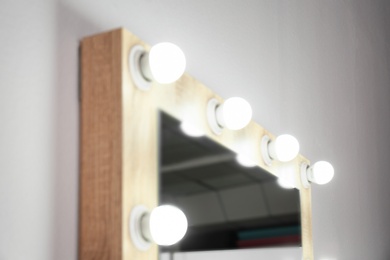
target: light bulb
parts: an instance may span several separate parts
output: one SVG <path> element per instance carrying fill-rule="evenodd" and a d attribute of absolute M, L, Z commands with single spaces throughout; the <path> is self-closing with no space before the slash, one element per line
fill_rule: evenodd
<path fill-rule="evenodd" d="M 308 169 L 308 177 L 309 181 L 322 185 L 327 183 L 331 181 L 333 179 L 334 175 L 334 169 L 332 165 L 328 162 L 324 161 L 317 161 L 313 166 Z"/>
<path fill-rule="evenodd" d="M 216 112 L 216 116 L 217 122 L 220 126 L 225 127 L 232 130 L 238 130 L 244 128 L 250 121 L 252 117 L 252 109 L 249 103 L 245 99 L 238 97 L 233 97 L 226 100 L 223 104 L 218 106 Z"/>
<path fill-rule="evenodd" d="M 166 246 L 172 245 L 176 243 L 182 239 L 186 233 L 188 225 L 187 219 L 184 213 L 178 208 L 173 206 L 168 205 L 164 205 L 156 208 L 151 211 L 149 218 L 149 228 L 151 237 L 154 242 L 159 245 Z"/>
<path fill-rule="evenodd" d="M 177 46 L 171 43 L 167 42 L 163 42 L 155 45 L 150 49 L 149 53 L 145 53 L 141 58 L 141 67 L 142 73 L 144 77 L 151 81 L 153 79 L 158 82 L 162 84 L 168 84 L 173 82 L 179 79 L 183 74 L 185 70 L 186 65 L 186 61 L 185 56 L 182 50 Z"/>
<path fill-rule="evenodd" d="M 269 154 L 272 159 L 276 159 L 279 161 L 283 162 L 287 162 L 292 160 L 298 155 L 299 151 L 299 144 L 298 140 L 294 137 L 290 135 L 286 134 L 278 136 L 274 141 L 269 142 L 268 148 Z"/>
<path fill-rule="evenodd" d="M 237 162 L 241 165 L 245 167 L 252 167 L 256 166 L 256 163 L 252 160 L 246 156 L 242 154 L 238 154 L 236 157 Z"/>
<path fill-rule="evenodd" d="M 187 135 L 193 137 L 200 137 L 204 135 L 204 132 L 202 131 L 197 127 L 193 124 L 187 121 L 183 121 L 180 125 L 180 129 Z"/>

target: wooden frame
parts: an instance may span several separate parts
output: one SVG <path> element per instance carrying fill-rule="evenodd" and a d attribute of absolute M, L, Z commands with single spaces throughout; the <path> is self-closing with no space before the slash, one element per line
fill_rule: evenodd
<path fill-rule="evenodd" d="M 264 133 L 274 138 L 271 133 L 253 121 L 245 128 L 238 131 L 224 130 L 221 135 L 213 134 L 207 123 L 206 112 L 207 103 L 212 97 L 222 102 L 224 100 L 188 74 L 183 75 L 177 82 L 167 85 L 159 85 L 155 82 L 149 91 L 143 91 L 135 87 L 129 72 L 128 58 L 131 47 L 137 45 L 148 46 L 131 33 L 122 28 L 83 39 L 81 45 L 81 147 L 79 259 L 158 260 L 158 247 L 154 245 L 147 251 L 140 251 L 135 248 L 130 238 L 128 222 L 131 210 L 136 205 L 143 204 L 152 209 L 158 204 L 158 111 L 162 110 L 178 119 L 191 118 L 212 140 L 237 152 L 245 152 L 253 156 L 260 167 L 276 175 L 279 164 L 275 162 L 270 167 L 264 164 L 261 155 L 260 142 Z M 297 187 L 300 191 L 302 231 L 303 259 L 313 259 L 311 211 L 311 191 L 302 187 L 300 179 L 300 165 L 304 162 L 309 163 L 307 159 L 300 155 L 289 165 L 295 168 Z"/>

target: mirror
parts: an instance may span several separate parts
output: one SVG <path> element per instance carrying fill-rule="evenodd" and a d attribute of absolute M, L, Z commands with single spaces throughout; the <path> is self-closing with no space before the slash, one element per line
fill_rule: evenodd
<path fill-rule="evenodd" d="M 181 130 L 179 121 L 162 112 L 160 112 L 160 131 L 159 204 L 168 204 L 177 206 L 186 214 L 189 224 L 187 234 L 178 244 L 168 247 L 161 247 L 160 252 L 180 252 L 197 251 L 294 246 L 301 247 L 301 239 L 300 198 L 298 189 L 287 189 L 282 187 L 275 176 L 256 166 L 252 167 L 244 167 L 237 161 L 235 153 L 205 137 L 190 137 Z"/>
<path fill-rule="evenodd" d="M 274 247 L 267 250 L 224 250 L 223 255 L 232 252 L 243 253 L 248 251 L 257 252 L 275 251 L 282 258 L 286 248 L 276 247 L 290 243 L 303 246 L 292 248 L 302 252 L 298 259 L 313 259 L 311 187 L 307 188 L 302 185 L 301 172 L 302 165 L 310 164 L 309 160 L 300 154 L 290 163 L 273 162 L 270 166 L 260 160 L 265 153 L 260 144 L 264 135 L 275 138 L 274 134 L 253 120 L 241 131 L 226 130 L 219 136 L 214 135 L 208 125 L 207 104 L 214 99 L 221 103 L 224 99 L 186 72 L 178 82 L 162 86 L 155 81 L 147 92 L 136 87 L 129 65 L 129 56 L 140 48 L 148 48 L 147 44 L 126 29 L 121 28 L 83 38 L 81 45 L 81 93 L 80 170 L 79 256 L 83 259 L 90 259 L 97 255 L 112 259 L 158 260 L 158 247 L 154 242 L 146 252 L 136 243 L 130 233 L 139 230 L 139 219 L 133 221 L 132 217 L 135 209 L 144 206 L 150 210 L 154 209 L 159 202 L 175 204 L 184 210 L 190 222 L 190 229 L 179 245 L 160 249 L 184 252 L 176 254 L 165 254 L 169 256 L 188 255 L 186 251 L 201 250 L 197 254 L 219 254 L 220 252 L 203 251 L 250 246 Z M 178 130 L 179 122 L 161 115 L 161 130 L 157 120 L 160 109 L 177 119 L 192 119 L 209 137 L 188 138 Z M 254 158 L 263 171 L 257 168 L 242 168 L 235 160 L 235 155 L 223 146 Z M 280 189 L 273 177 L 266 172 L 279 176 L 293 177 L 294 185 L 300 191 Z M 276 243 L 277 237 L 299 235 L 303 238 L 298 239 Z M 300 222 L 302 233 L 290 231 L 299 229 Z M 159 148 L 158 135 L 163 136 Z M 228 259 L 223 256 L 210 259 Z M 259 239 L 270 239 L 267 243 Z M 276 257 L 262 257 L 267 260 Z M 137 227 L 132 226 L 136 221 Z"/>

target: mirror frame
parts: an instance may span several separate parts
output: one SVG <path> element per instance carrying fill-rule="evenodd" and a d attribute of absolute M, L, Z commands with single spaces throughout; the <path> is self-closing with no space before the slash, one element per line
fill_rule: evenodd
<path fill-rule="evenodd" d="M 188 74 L 184 74 L 179 80 L 172 84 L 164 85 L 153 83 L 151 89 L 146 91 L 136 88 L 130 74 L 128 59 L 132 46 L 140 45 L 149 50 L 149 46 L 127 30 L 121 28 L 84 38 L 81 43 L 81 80 L 80 103 L 81 102 L 80 174 L 79 235 L 79 260 L 98 259 L 132 259 L 143 260 L 158 259 L 158 248 L 155 244 L 148 251 L 140 251 L 132 243 L 129 232 L 129 218 L 132 208 L 140 204 L 152 209 L 158 205 L 158 181 L 159 177 L 158 164 L 158 142 L 159 130 L 158 117 L 159 111 L 163 111 L 181 121 L 191 119 L 212 140 L 238 153 L 244 152 L 255 159 L 258 166 L 272 174 L 277 175 L 277 169 L 282 165 L 275 161 L 268 167 L 262 160 L 260 144 L 262 136 L 266 134 L 275 139 L 274 135 L 252 120 L 244 129 L 237 131 L 224 129 L 221 135 L 215 135 L 208 126 L 206 112 L 208 102 L 212 97 L 222 102 L 222 98 Z M 299 156 L 288 165 L 295 168 L 295 182 L 300 194 L 302 241 L 302 256 L 304 260 L 313 259 L 311 204 L 311 190 L 303 187 L 300 178 L 300 164 L 309 162 L 304 156 Z"/>

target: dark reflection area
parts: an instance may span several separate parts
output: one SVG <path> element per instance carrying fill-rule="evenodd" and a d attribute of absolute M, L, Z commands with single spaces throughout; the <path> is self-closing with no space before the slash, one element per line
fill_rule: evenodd
<path fill-rule="evenodd" d="M 278 185 L 276 177 L 256 166 L 251 168 L 241 166 L 236 160 L 236 154 L 206 137 L 189 137 L 180 128 L 180 122 L 164 113 L 160 113 L 160 204 L 168 204 L 177 206 L 186 214 L 189 225 L 186 236 L 176 245 L 168 247 L 161 247 L 161 252 L 174 252 L 197 251 L 261 247 L 292 246 L 290 245 L 301 246 L 299 191 L 295 189 L 285 189 Z"/>

